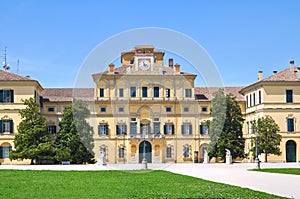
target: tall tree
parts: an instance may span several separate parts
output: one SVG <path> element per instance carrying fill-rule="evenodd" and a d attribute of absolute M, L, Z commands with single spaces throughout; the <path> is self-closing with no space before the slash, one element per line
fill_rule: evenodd
<path fill-rule="evenodd" d="M 215 131 L 211 132 L 211 126 L 208 133 L 210 133 L 212 146 L 211 147 L 210 155 L 213 155 L 213 157 L 220 157 L 225 159 L 226 154 L 224 149 L 229 149 L 233 158 L 244 157 L 244 147 L 245 141 L 243 137 L 242 127 L 244 119 L 243 119 L 240 107 L 234 96 L 231 93 L 225 96 L 218 90 L 214 97 L 212 107 L 212 115 L 213 121 L 212 119 L 211 125 Z"/>
<path fill-rule="evenodd" d="M 15 150 L 10 151 L 10 159 L 31 159 L 31 164 L 38 163 L 43 160 L 49 160 L 53 159 L 55 152 L 54 148 L 51 143 L 51 134 L 47 132 L 46 120 L 44 116 L 41 115 L 40 110 L 39 104 L 37 104 L 33 98 L 24 100 L 24 105 L 26 105 L 26 108 L 19 111 L 22 120 L 18 127 L 18 135 L 17 133 L 14 140 Z"/>
<path fill-rule="evenodd" d="M 213 94 L 211 110 L 211 114 L 212 120 L 208 123 L 209 127 L 210 143 L 208 147 L 209 156 L 217 158 L 219 156 L 217 143 L 222 131 L 225 119 L 226 113 L 226 97 L 225 97 L 223 89 L 220 88 L 215 92 Z"/>
<path fill-rule="evenodd" d="M 274 120 L 272 117 L 267 115 L 266 117 L 259 118 L 255 126 L 253 127 L 256 132 L 257 130 L 258 148 L 258 154 L 264 153 L 265 157 L 265 162 L 267 162 L 267 158 L 269 154 L 280 155 L 281 153 L 280 148 L 280 144 L 282 137 L 279 133 L 280 129 L 278 125 Z M 255 154 L 255 144 L 252 150 L 252 154 L 256 155 Z M 256 137 L 252 138 L 252 143 L 256 143 L 255 142 Z"/>
<path fill-rule="evenodd" d="M 90 163 L 94 163 L 94 158 L 93 149 L 94 145 L 93 140 L 93 128 L 88 124 L 86 120 L 89 114 L 86 103 L 80 100 L 74 100 L 72 105 L 68 106 L 64 111 L 62 119 L 60 123 L 60 131 L 59 131 L 56 139 L 55 144 L 57 148 L 57 157 L 56 155 L 57 160 L 68 160 L 72 163 L 78 164 L 87 162 Z"/>

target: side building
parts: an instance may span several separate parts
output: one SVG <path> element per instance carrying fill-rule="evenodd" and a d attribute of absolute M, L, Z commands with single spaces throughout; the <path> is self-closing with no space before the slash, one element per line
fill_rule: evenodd
<path fill-rule="evenodd" d="M 22 76 L 1 70 L 0 71 L 0 163 L 11 163 L 9 156 L 9 152 L 14 146 L 14 137 L 18 131 L 17 129 L 18 125 L 21 121 L 21 118 L 19 112 L 20 110 L 25 108 L 24 104 L 22 100 L 29 99 L 30 97 L 35 98 L 37 103 L 40 103 L 41 99 L 41 94 L 43 89 L 39 82 L 30 78 Z M 13 161 L 13 163 L 17 163 L 17 161 Z"/>
<path fill-rule="evenodd" d="M 251 138 L 256 135 L 252 127 L 258 119 L 270 115 L 280 127 L 280 133 L 282 136 L 282 140 L 280 144 L 281 156 L 269 155 L 268 161 L 281 162 L 299 162 L 300 151 L 299 149 L 300 141 L 300 68 L 294 65 L 294 61 L 290 61 L 290 66 L 282 71 L 273 71 L 272 75 L 266 78 L 263 78 L 263 72 L 259 70 L 258 77 L 258 81 L 250 85 L 243 88 L 240 92 L 245 96 L 246 104 L 245 127 L 246 131 L 244 135 L 246 139 L 246 153 L 248 153 L 252 147 Z M 263 161 L 263 154 L 259 159 Z"/>

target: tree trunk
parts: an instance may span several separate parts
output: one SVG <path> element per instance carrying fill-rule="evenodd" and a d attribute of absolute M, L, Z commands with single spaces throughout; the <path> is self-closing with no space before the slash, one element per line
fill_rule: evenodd
<path fill-rule="evenodd" d="M 265 153 L 265 162 L 267 162 L 267 155 L 269 154 Z"/>
<path fill-rule="evenodd" d="M 31 159 L 31 161 L 30 165 L 34 165 L 33 159 Z"/>

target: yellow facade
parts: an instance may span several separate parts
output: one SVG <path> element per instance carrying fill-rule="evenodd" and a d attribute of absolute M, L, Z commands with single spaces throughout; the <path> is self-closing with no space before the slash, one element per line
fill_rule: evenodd
<path fill-rule="evenodd" d="M 19 110 L 24 108 L 22 100 L 35 97 L 39 103 L 41 97 L 41 113 L 47 117 L 48 132 L 57 133 L 64 108 L 71 104 L 73 97 L 78 97 L 86 101 L 91 112 L 90 123 L 94 130 L 94 151 L 96 160 L 100 159 L 100 152 L 105 152 L 107 163 L 119 164 L 128 163 L 140 163 L 145 155 L 148 162 L 157 163 L 165 163 L 169 162 L 180 163 L 203 162 L 203 152 L 210 140 L 205 123 L 210 119 L 210 113 L 212 94 L 218 88 L 195 87 L 194 82 L 197 75 L 181 71 L 179 64 L 174 64 L 172 59 L 168 60 L 168 66 L 164 65 L 164 52 L 156 51 L 153 46 L 136 46 L 135 49 L 121 54 L 121 66 L 117 67 L 113 64 L 109 65 L 107 71 L 97 73 L 92 75 L 95 84 L 94 88 L 79 89 L 63 88 L 42 88 L 37 81 L 4 71 L 0 71 L 6 78 L 0 78 L 0 91 L 7 90 L 13 90 L 13 101 L 0 102 L 0 117 L 6 126 L 2 122 L 1 129 L 9 127 L 8 121 L 12 120 L 13 130 L 0 133 L 0 162 L 5 163 L 17 163 L 9 160 L 7 153 L 13 146 L 14 136 L 17 132 L 17 127 L 21 120 Z M 299 111 L 300 91 L 297 80 L 289 81 L 275 81 L 283 72 L 279 72 L 246 87 L 224 87 L 225 92 L 234 94 L 240 106 L 245 119 L 243 134 L 246 139 L 245 153 L 249 153 L 252 146 L 250 138 L 254 136 L 250 126 L 258 119 L 266 115 L 272 116 L 279 125 L 283 138 L 281 144 L 282 155 L 269 157 L 269 161 L 298 161 L 299 153 L 297 147 L 300 143 L 300 138 L 297 133 L 300 127 L 297 122 L 300 116 Z M 286 90 L 292 90 L 292 103 L 286 103 Z M 288 119 L 293 119 L 293 131 L 287 129 Z M 286 150 L 296 150 L 295 157 L 290 157 Z M 248 162 L 253 161 L 250 156 L 243 161 Z M 290 71 L 299 69 L 295 67 L 284 71 Z"/>

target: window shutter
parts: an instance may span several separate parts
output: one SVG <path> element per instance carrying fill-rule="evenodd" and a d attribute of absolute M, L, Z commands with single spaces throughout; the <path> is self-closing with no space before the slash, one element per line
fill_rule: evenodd
<path fill-rule="evenodd" d="M 184 129 L 184 125 L 181 125 L 181 133 L 184 134 L 185 134 Z"/>
<path fill-rule="evenodd" d="M 200 134 L 203 134 L 203 125 L 200 125 Z"/>
<path fill-rule="evenodd" d="M 118 136 L 119 132 L 119 125 L 116 125 L 116 133 Z"/>
<path fill-rule="evenodd" d="M 108 125 L 105 125 L 105 134 L 108 135 Z"/>
<path fill-rule="evenodd" d="M 3 102 L 3 90 L 0 90 L 0 102 Z"/>
<path fill-rule="evenodd" d="M 174 125 L 174 123 L 172 126 L 172 134 L 174 134 L 174 128 L 175 130 Z"/>
<path fill-rule="evenodd" d="M 10 122 L 10 133 L 13 133 L 13 120 L 8 121 Z"/>
<path fill-rule="evenodd" d="M 124 125 L 125 130 L 124 128 L 124 133 L 126 136 L 127 132 L 127 125 Z"/>
<path fill-rule="evenodd" d="M 164 125 L 164 134 L 168 133 L 167 132 L 166 129 L 166 125 Z"/>
<path fill-rule="evenodd" d="M 10 99 L 11 101 L 9 102 L 13 103 L 14 101 L 14 90 L 10 90 Z"/>
<path fill-rule="evenodd" d="M 148 134 L 152 133 L 151 132 L 151 127 L 149 123 L 148 125 Z"/>
<path fill-rule="evenodd" d="M 3 124 L 1 119 L 0 122 L 0 133 L 3 133 L 3 128 L 2 130 Z"/>
<path fill-rule="evenodd" d="M 192 125 L 189 125 L 189 134 L 192 134 Z"/>
<path fill-rule="evenodd" d="M 0 158 L 3 158 L 3 147 L 0 146 Z"/>

